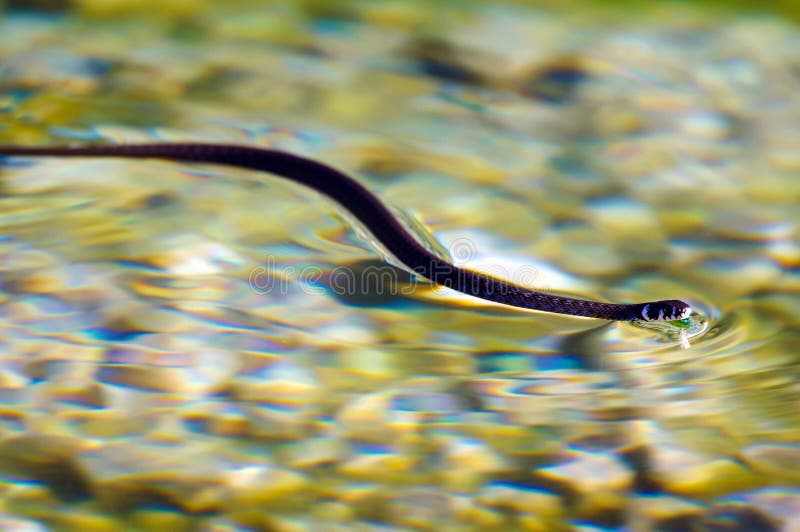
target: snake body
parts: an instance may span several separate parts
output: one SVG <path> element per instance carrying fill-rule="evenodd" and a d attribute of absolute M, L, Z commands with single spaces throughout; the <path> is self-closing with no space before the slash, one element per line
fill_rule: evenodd
<path fill-rule="evenodd" d="M 379 198 L 353 178 L 327 165 L 314 160 L 277 150 L 235 145 L 199 143 L 158 143 L 152 144 L 34 147 L 0 146 L 0 156 L 112 157 L 129 158 L 149 158 L 181 162 L 217 164 L 266 172 L 306 186 L 338 202 L 370 230 L 375 238 L 394 256 L 413 271 L 433 282 L 485 300 L 524 309 L 618 321 L 657 321 L 682 319 L 691 315 L 690 305 L 678 300 L 669 300 L 632 304 L 605 303 L 542 293 L 483 273 L 454 265 L 426 249 L 397 219 Z"/>

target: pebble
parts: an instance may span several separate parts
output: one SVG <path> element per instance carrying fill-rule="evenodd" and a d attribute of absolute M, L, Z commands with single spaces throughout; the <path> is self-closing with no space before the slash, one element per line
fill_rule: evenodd
<path fill-rule="evenodd" d="M 89 480 L 86 475 L 80 468 L 78 461 L 81 454 L 94 447 L 93 443 L 78 438 L 52 434 L 38 434 L 30 432 L 5 438 L 0 441 L 0 469 L 21 478 L 40 483 L 47 488 L 52 496 L 72 501 L 89 496 Z"/>
<path fill-rule="evenodd" d="M 266 507 L 280 508 L 300 503 L 307 499 L 311 486 L 311 479 L 305 474 L 281 467 L 258 465 L 251 465 L 237 468 L 231 468 L 222 475 L 222 482 L 224 486 L 224 498 L 226 507 L 237 510 L 246 509 L 260 509 Z"/>
<path fill-rule="evenodd" d="M 452 497 L 449 493 L 432 488 L 412 488 L 401 492 L 387 501 L 387 520 L 395 525 L 414 530 L 421 530 L 436 531 L 448 528 L 453 525 L 452 512 Z"/>
<path fill-rule="evenodd" d="M 658 444 L 650 447 L 651 459 L 651 480 L 657 482 L 666 492 L 690 498 L 708 499 L 725 494 L 760 486 L 765 482 L 765 478 L 731 458 L 706 456 L 675 445 Z"/>
<path fill-rule="evenodd" d="M 609 275 L 620 270 L 624 266 L 621 258 L 616 252 L 612 243 L 605 233 L 600 230 L 580 228 L 565 228 L 547 235 L 537 246 L 537 257 L 545 260 L 549 258 L 571 274 L 589 277 L 603 275 Z"/>
<path fill-rule="evenodd" d="M 49 529 L 43 524 L 31 519 L 25 519 L 5 514 L 0 514 L 0 529 L 9 531 L 20 532 L 48 532 Z M 92 529 L 84 529 L 88 531 Z"/>
<path fill-rule="evenodd" d="M 574 450 L 566 455 L 567 462 L 560 464 L 538 468 L 534 472 L 535 476 L 555 486 L 556 490 L 576 497 L 574 513 L 585 518 L 618 521 L 627 504 L 627 492 L 632 486 L 634 478 L 633 471 L 624 464 L 621 459 L 610 453 L 599 451 L 580 451 Z"/>
<path fill-rule="evenodd" d="M 220 457 L 213 457 L 200 444 L 190 445 L 184 441 L 171 443 L 151 442 L 144 440 L 130 439 L 104 445 L 81 454 L 76 461 L 91 484 L 91 491 L 105 509 L 119 511 L 142 509 L 157 501 L 169 507 L 177 507 L 186 512 L 199 512 L 218 511 L 223 505 L 225 491 L 223 480 L 227 467 Z"/>
<path fill-rule="evenodd" d="M 753 506 L 736 502 L 729 502 L 725 503 L 717 503 L 711 506 L 704 517 L 702 524 L 707 529 L 724 532 L 749 532 L 753 531 L 766 532 L 782 532 L 777 521 Z"/>
<path fill-rule="evenodd" d="M 344 476 L 361 481 L 384 482 L 398 481 L 408 477 L 419 464 L 419 458 L 397 447 L 387 446 L 365 445 L 348 457 L 344 458 L 338 465 L 337 471 Z"/>
<path fill-rule="evenodd" d="M 71 509 L 71 511 L 64 512 L 53 519 L 59 530 L 79 530 L 87 532 L 124 532 L 124 525 L 112 516 L 104 515 L 85 510 Z"/>
<path fill-rule="evenodd" d="M 77 0 L 76 7 L 80 13 L 89 17 L 101 19 L 114 19 L 119 17 L 144 16 L 157 16 L 158 18 L 179 20 L 194 16 L 207 10 L 210 6 L 208 0 L 167 0 L 159 1 L 147 0 L 140 2 L 132 0 L 115 0 L 111 2 L 107 2 L 100 0 Z"/>
<path fill-rule="evenodd" d="M 464 497 L 455 497 L 453 501 L 453 516 L 460 521 L 471 524 L 485 530 L 500 530 L 506 521 L 502 507 L 498 508 L 492 508 L 477 502 L 476 498 L 463 496 Z"/>
<path fill-rule="evenodd" d="M 481 473 L 494 473 L 509 469 L 508 465 L 502 455 L 492 450 L 488 444 L 480 440 L 458 437 L 440 437 L 441 443 L 441 460 L 444 471 L 451 471 Z"/>
<path fill-rule="evenodd" d="M 440 411 L 458 410 L 459 402 L 456 398 L 443 394 L 432 393 L 427 390 L 412 390 L 403 393 L 399 391 L 381 391 L 357 396 L 343 405 L 337 413 L 336 420 L 339 427 L 347 437 L 377 444 L 404 444 L 416 442 L 423 424 L 434 416 L 442 415 Z"/>
<path fill-rule="evenodd" d="M 321 385 L 313 370 L 287 360 L 273 356 L 244 369 L 231 383 L 231 395 L 242 402 L 250 422 L 251 434 L 267 437 L 296 439 L 305 436 L 309 430 L 309 423 L 314 419 L 322 391 Z"/>
<path fill-rule="evenodd" d="M 230 405 L 213 401 L 204 402 L 198 402 L 183 413 L 182 419 L 187 426 L 187 430 L 225 437 L 246 437 L 250 431 L 250 423 L 245 409 L 240 405 Z"/>
<path fill-rule="evenodd" d="M 746 502 L 765 516 L 765 521 L 776 524 L 776 529 L 787 532 L 797 532 L 800 528 L 800 491 L 797 487 L 787 488 L 779 488 L 766 488 L 737 494 L 729 498 L 733 501 Z"/>
<path fill-rule="evenodd" d="M 800 470 L 797 466 L 800 462 L 800 446 L 792 444 L 773 444 L 764 443 L 749 445 L 741 450 L 741 455 L 754 470 L 768 476 L 769 478 L 781 483 L 787 483 L 791 485 L 800 484 Z"/>
<path fill-rule="evenodd" d="M 340 439 L 335 437 L 322 435 L 305 439 L 291 444 L 283 458 L 286 464 L 292 468 L 301 469 L 310 469 L 322 467 L 338 463 L 345 457 L 347 449 L 346 443 Z"/>
<path fill-rule="evenodd" d="M 548 490 L 528 488 L 507 483 L 492 483 L 484 487 L 475 497 L 476 502 L 490 508 L 510 510 L 522 515 L 531 514 L 553 520 L 558 520 L 564 515 L 565 510 L 560 496 Z"/>
<path fill-rule="evenodd" d="M 340 353 L 337 367 L 358 379 L 364 385 L 365 381 L 374 385 L 390 380 L 394 375 L 396 370 L 394 358 L 391 353 L 384 350 L 365 348 L 360 349 L 355 348 L 348 349 Z"/>
<path fill-rule="evenodd" d="M 623 240 L 627 238 L 635 238 L 644 237 L 648 240 L 663 240 L 663 231 L 655 212 L 646 204 L 629 198 L 621 197 L 605 197 L 590 202 L 586 205 L 588 216 L 592 226 L 602 230 L 606 233 L 612 235 L 614 239 Z"/>
<path fill-rule="evenodd" d="M 283 360 L 278 357 L 272 357 L 263 361 L 258 366 L 246 368 L 237 376 L 233 393 L 238 399 L 247 403 L 271 403 L 284 409 L 295 410 L 301 410 L 316 404 L 320 390 L 320 384 L 313 370 L 287 360 Z"/>
<path fill-rule="evenodd" d="M 630 502 L 630 510 L 626 525 L 632 530 L 692 530 L 693 527 L 697 527 L 705 510 L 704 506 L 691 500 L 664 494 L 656 495 L 642 495 L 637 497 Z"/>
<path fill-rule="evenodd" d="M 488 479 L 503 472 L 509 472 L 514 469 L 504 455 L 494 450 L 486 443 L 477 439 L 465 438 L 455 435 L 438 436 L 440 450 L 439 471 L 438 476 L 440 484 L 455 493 L 470 493 L 474 491 Z"/>
<path fill-rule="evenodd" d="M 770 286 L 780 278 L 782 274 L 781 267 L 770 260 L 754 257 L 749 259 L 735 260 L 707 260 L 690 268 L 684 270 L 684 276 L 704 287 L 706 293 L 712 292 L 718 297 L 724 297 L 727 301 L 752 293 Z"/>
<path fill-rule="evenodd" d="M 758 242 L 780 242 L 788 240 L 797 230 L 797 224 L 772 212 L 738 208 L 734 210 L 724 210 L 716 213 L 708 222 L 706 228 L 722 237 L 739 240 Z"/>
<path fill-rule="evenodd" d="M 123 365 L 102 367 L 97 373 L 97 381 L 105 384 L 118 386 L 146 392 L 177 393 L 197 392 L 208 388 L 195 381 L 196 373 L 191 369 L 170 367 Z"/>
<path fill-rule="evenodd" d="M 130 515 L 128 519 L 130 524 L 142 530 L 166 530 L 178 532 L 190 532 L 194 529 L 194 525 L 192 517 L 181 512 L 175 511 L 143 508 L 134 510 Z"/>

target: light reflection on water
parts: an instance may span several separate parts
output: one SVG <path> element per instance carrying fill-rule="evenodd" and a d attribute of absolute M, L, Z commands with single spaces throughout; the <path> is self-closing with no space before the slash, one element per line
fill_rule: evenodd
<path fill-rule="evenodd" d="M 655 461 L 638 473 L 670 486 L 673 493 L 693 492 L 663 472 L 686 461 L 727 460 L 743 451 L 754 469 L 782 479 L 773 464 L 792 449 L 746 446 L 795 441 L 798 414 L 785 406 L 796 400 L 793 357 L 775 346 L 786 341 L 782 323 L 745 306 L 721 310 L 693 301 L 695 314 L 679 323 L 606 323 L 509 309 L 455 298 L 379 260 L 371 246 L 346 226 L 325 220 L 317 231 L 312 226 L 321 214 L 284 208 L 279 229 L 270 226 L 269 203 L 293 193 L 279 182 L 260 189 L 265 198 L 245 200 L 257 207 L 258 225 L 233 225 L 251 245 L 211 239 L 221 228 L 197 226 L 194 235 L 162 233 L 176 217 L 203 218 L 189 200 L 181 210 L 118 199 L 111 203 L 83 200 L 82 223 L 60 222 L 64 210 L 32 211 L 22 233 L 11 219 L 4 264 L 6 353 L 3 368 L 8 387 L 22 387 L 7 404 L 15 411 L 38 410 L 58 421 L 62 431 L 75 436 L 144 435 L 155 411 L 174 420 L 168 429 L 176 438 L 261 439 L 307 443 L 321 462 L 341 464 L 339 474 L 384 482 L 394 477 L 373 474 L 372 460 L 404 475 L 410 467 L 405 447 L 427 430 L 439 435 L 470 469 L 481 459 L 487 470 L 521 483 L 514 465 L 527 464 L 540 472 L 539 485 L 549 487 L 560 466 L 559 449 L 579 449 L 580 460 L 629 459 L 629 449 L 643 446 L 653 449 Z M 231 178 L 203 191 L 203 211 L 220 209 L 219 203 L 254 194 Z M 43 227 L 70 226 L 72 245 L 48 250 L 50 240 Z M 124 246 L 98 235 L 108 225 L 129 223 L 134 225 Z M 86 467 L 131 467 L 104 462 L 118 458 L 85 455 Z M 177 169 L 162 177 L 191 185 L 197 176 Z M 8 182 L 37 170 L 36 166 L 6 168 Z M 58 205 L 63 185 L 38 195 Z M 26 432 L 14 416 L 3 425 L 12 433 Z M 69 174 L 80 177 L 82 162 L 73 162 Z M 125 204 L 125 218 L 116 217 L 114 207 Z M 104 422 L 94 419 L 98 410 L 109 413 Z M 319 462 L 291 459 L 313 468 Z M 203 171 L 203 180 L 214 177 L 214 171 Z M 253 284 L 256 269 L 264 276 Z M 94 195 L 90 187 L 77 196 Z M 305 201 L 290 196 L 279 201 Z"/>
<path fill-rule="evenodd" d="M 535 287 L 617 302 L 686 296 L 698 313 L 681 324 L 624 324 L 514 311 L 439 289 L 381 261 L 380 253 L 328 201 L 275 179 L 232 170 L 140 161 L 3 160 L 0 169 L 0 246 L 2 358 L 0 364 L 0 468 L 4 481 L 34 480 L 60 495 L 72 485 L 89 486 L 104 512 L 146 508 L 154 501 L 192 516 L 231 512 L 239 526 L 257 526 L 235 512 L 294 511 L 336 500 L 333 514 L 420 528 L 464 514 L 486 528 L 553 529 L 558 518 L 622 527 L 642 499 L 673 496 L 672 503 L 720 509 L 723 522 L 731 499 L 759 507 L 791 507 L 800 480 L 792 469 L 800 455 L 797 315 L 797 202 L 793 202 L 792 153 L 735 130 L 740 119 L 765 136 L 783 115 L 744 113 L 729 121 L 701 95 L 675 89 L 726 90 L 727 63 L 697 64 L 701 82 L 630 83 L 592 71 L 585 94 L 565 89 L 559 102 L 546 74 L 519 94 L 386 76 L 387 64 L 351 82 L 324 60 L 283 61 L 298 52 L 228 43 L 215 48 L 215 61 L 240 67 L 241 84 L 221 83 L 214 100 L 188 81 L 182 102 L 163 94 L 147 107 L 126 93 L 95 101 L 93 92 L 64 99 L 41 85 L 21 96 L 8 89 L 12 118 L 3 138 L 29 143 L 59 140 L 211 140 L 255 143 L 312 155 L 351 171 L 408 215 L 405 220 L 422 240 L 454 260 L 524 277 Z M 648 48 L 664 51 L 660 39 L 632 36 L 604 39 L 598 51 L 647 82 Z M 60 77 L 76 67 L 81 81 L 92 73 L 78 62 L 34 48 Z M 118 83 L 142 81 L 142 57 L 130 64 L 120 60 Z M 768 85 L 727 95 L 734 108 L 744 96 L 776 98 Z M 0 89 L 27 79 L 17 64 L 0 77 Z M 662 76 L 698 54 L 676 52 Z M 29 497 L 24 493 L 8 507 L 25 515 Z M 267 68 L 274 91 L 258 85 L 259 68 Z M 568 61 L 553 65 L 554 76 L 579 68 Z M 429 502 L 416 522 L 404 513 Z M 547 89 L 548 104 L 525 98 Z M 619 53 L 624 43 L 639 45 L 638 54 Z M 213 77 L 218 64 L 196 74 Z M 394 507 L 389 518 L 373 508 Z M 176 129 L 148 129 L 166 121 Z"/>

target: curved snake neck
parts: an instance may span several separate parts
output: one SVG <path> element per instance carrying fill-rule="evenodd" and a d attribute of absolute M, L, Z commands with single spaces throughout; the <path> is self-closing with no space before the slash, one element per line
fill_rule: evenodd
<path fill-rule="evenodd" d="M 546 294 L 479 272 L 456 266 L 435 255 L 422 246 L 375 195 L 353 178 L 323 163 L 281 151 L 236 145 L 193 143 L 160 143 L 154 144 L 119 145 L 72 147 L 61 146 L 49 147 L 0 146 L 0 156 L 49 156 L 151 158 L 175 161 L 217 164 L 266 172 L 306 186 L 333 199 L 354 215 L 399 260 L 413 271 L 433 282 L 482 299 L 519 308 L 578 316 L 624 321 L 647 321 L 683 319 L 691 313 L 691 307 L 682 301 L 671 300 L 634 304 L 619 304 L 598 302 Z"/>

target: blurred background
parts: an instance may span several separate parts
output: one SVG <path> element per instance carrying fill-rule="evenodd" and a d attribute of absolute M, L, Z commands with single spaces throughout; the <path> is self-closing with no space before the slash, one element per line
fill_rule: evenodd
<path fill-rule="evenodd" d="M 347 171 L 387 201 L 418 238 L 452 261 L 546 291 L 619 302 L 680 298 L 691 302 L 696 314 L 684 322 L 652 327 L 516 311 L 436 288 L 383 260 L 380 247 L 346 213 L 317 194 L 266 174 L 212 166 L 116 159 L 0 158 L 0 530 L 513 531 L 788 531 L 800 528 L 800 96 L 800 5 L 796 2 L 539 2 L 102 0 L 4 1 L 0 17 L 0 145 L 205 141 L 272 147 L 315 158 Z"/>

